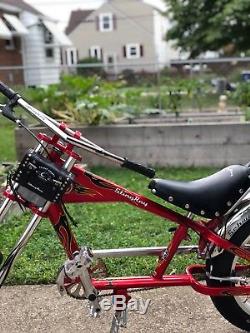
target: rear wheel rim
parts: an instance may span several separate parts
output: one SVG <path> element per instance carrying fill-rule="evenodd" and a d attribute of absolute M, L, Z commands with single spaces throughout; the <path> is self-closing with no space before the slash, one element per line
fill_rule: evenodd
<path fill-rule="evenodd" d="M 248 296 L 235 296 L 234 298 L 237 303 L 244 312 L 250 316 L 250 295 Z M 235 271 L 236 264 L 238 263 L 239 259 L 239 257 L 237 256 L 235 256 L 233 261 L 232 264 L 232 268 L 231 272 Z M 250 234 L 243 242 L 241 245 L 242 246 L 246 245 L 250 245 Z M 250 323 L 250 318 L 249 321 Z M 249 278 L 250 280 L 250 277 Z"/>

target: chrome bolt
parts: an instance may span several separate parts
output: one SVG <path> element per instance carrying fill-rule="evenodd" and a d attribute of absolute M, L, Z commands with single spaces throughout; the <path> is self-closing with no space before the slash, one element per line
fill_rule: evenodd
<path fill-rule="evenodd" d="M 170 201 L 168 202 L 173 202 L 174 200 L 175 199 L 171 196 L 169 196 L 168 200 Z"/>

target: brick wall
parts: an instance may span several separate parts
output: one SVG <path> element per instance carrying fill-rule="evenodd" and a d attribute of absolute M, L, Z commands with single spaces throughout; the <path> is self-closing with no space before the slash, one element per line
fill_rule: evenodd
<path fill-rule="evenodd" d="M 2 39 L 0 39 L 0 67 L 3 66 L 21 66 L 23 65 L 22 56 L 21 50 L 22 50 L 21 42 L 21 38 L 19 37 L 14 37 L 13 41 L 14 47 L 13 49 L 7 49 L 6 46 L 6 40 Z M 0 80 L 1 80 L 7 84 L 14 85 L 24 84 L 23 70 L 1 70 L 0 68 Z M 0 17 L 1 17 L 3 13 L 1 11 L 0 13 Z"/>

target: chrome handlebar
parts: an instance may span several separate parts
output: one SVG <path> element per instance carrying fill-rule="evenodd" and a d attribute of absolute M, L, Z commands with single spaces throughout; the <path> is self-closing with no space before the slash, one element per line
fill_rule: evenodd
<path fill-rule="evenodd" d="M 87 139 L 82 136 L 78 139 L 74 137 L 74 131 L 68 128 L 64 131 L 60 129 L 60 124 L 55 120 L 40 111 L 32 106 L 28 103 L 17 93 L 0 81 L 0 92 L 6 96 L 10 100 L 7 104 L 1 107 L 0 108 L 3 115 L 18 124 L 19 120 L 14 117 L 12 110 L 14 106 L 19 106 L 25 111 L 35 118 L 41 123 L 50 129 L 54 133 L 60 137 L 64 142 L 68 143 L 105 158 L 113 161 L 117 163 L 121 166 L 129 169 L 139 173 L 149 178 L 153 178 L 155 174 L 154 170 L 137 163 L 130 161 L 127 159 L 114 154 L 106 150 Z"/>

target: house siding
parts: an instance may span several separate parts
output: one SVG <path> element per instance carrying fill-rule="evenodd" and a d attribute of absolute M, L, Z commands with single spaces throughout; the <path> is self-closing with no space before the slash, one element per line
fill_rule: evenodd
<path fill-rule="evenodd" d="M 55 46 L 52 47 L 54 51 L 54 59 L 46 59 L 45 52 L 45 45 L 44 41 L 43 30 L 39 22 L 37 17 L 30 13 L 24 12 L 20 15 L 22 16 L 22 21 L 26 23 L 26 27 L 29 23 L 28 30 L 29 28 L 29 34 L 23 37 L 23 48 L 25 72 L 25 84 L 29 86 L 33 86 L 46 85 L 55 83 L 59 82 L 60 75 L 60 71 L 58 67 L 60 64 L 60 48 Z"/>
<path fill-rule="evenodd" d="M 74 45 L 79 50 L 79 59 L 85 58 L 89 56 L 89 50 L 91 46 L 101 46 L 103 53 L 103 59 L 105 64 L 108 55 L 116 54 L 116 63 L 124 65 L 116 68 L 116 71 L 121 71 L 126 68 L 131 68 L 137 71 L 155 71 L 155 65 L 151 65 L 156 63 L 158 59 L 155 47 L 154 26 L 154 8 L 151 6 L 138 1 L 127 1 L 125 2 L 117 0 L 105 4 L 95 11 L 90 14 L 87 18 L 87 22 L 81 23 L 69 36 Z M 116 18 L 116 29 L 110 32 L 102 32 L 97 30 L 96 17 L 103 13 L 113 13 Z M 127 59 L 124 55 L 124 46 L 128 44 L 134 44 L 137 43 L 143 46 L 143 56 L 137 59 Z"/>

